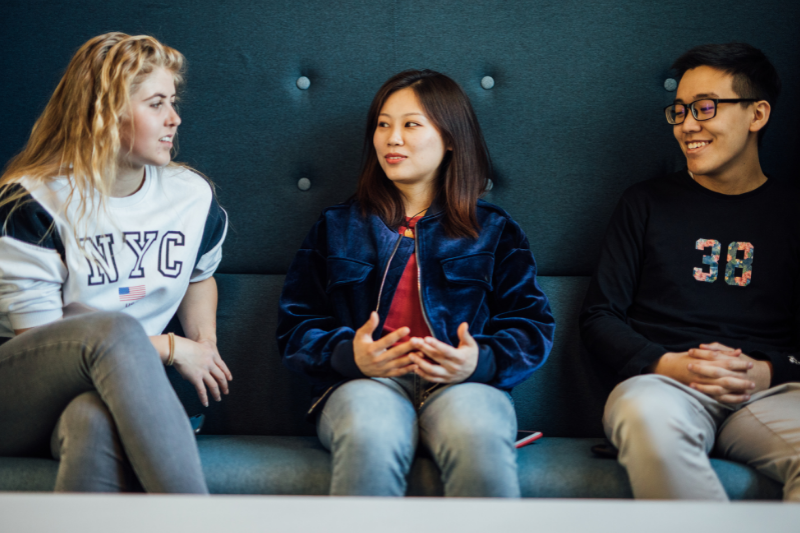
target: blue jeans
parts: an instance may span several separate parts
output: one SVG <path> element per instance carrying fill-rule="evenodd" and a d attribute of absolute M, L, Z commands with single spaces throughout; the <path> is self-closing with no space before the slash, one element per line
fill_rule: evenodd
<path fill-rule="evenodd" d="M 337 495 L 403 496 L 406 490 L 406 478 L 414 457 L 418 441 L 429 450 L 441 472 L 446 497 L 520 497 L 514 441 L 517 429 L 515 412 L 510 395 L 491 386 L 473 383 L 440 386 L 428 392 L 433 385 L 420 379 L 414 374 L 399 378 L 358 379 L 347 382 L 332 393 L 317 419 L 317 431 L 322 444 L 331 451 L 333 464 L 330 494 Z"/>
<path fill-rule="evenodd" d="M 0 455 L 15 456 L 42 455 L 50 451 L 60 463 L 55 487 L 57 491 L 113 492 L 142 489 L 152 492 L 207 493 L 195 439 L 184 410 L 168 380 L 158 355 L 138 320 L 121 313 L 98 312 L 58 321 L 32 329 L 0 345 Z"/>

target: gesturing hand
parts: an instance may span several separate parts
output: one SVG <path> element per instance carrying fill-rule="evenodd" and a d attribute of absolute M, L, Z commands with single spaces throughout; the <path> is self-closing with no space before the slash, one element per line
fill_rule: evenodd
<path fill-rule="evenodd" d="M 206 389 L 211 392 L 211 396 L 217 401 L 221 401 L 220 389 L 225 395 L 229 392 L 228 381 L 232 380 L 232 376 L 227 366 L 220 356 L 215 343 L 209 340 L 196 342 L 183 337 L 175 336 L 175 350 L 174 365 L 183 378 L 188 381 L 194 386 L 203 405 L 208 407 L 208 397 Z"/>
<path fill-rule="evenodd" d="M 395 346 L 391 346 L 410 333 L 410 328 L 402 327 L 387 335 L 375 341 L 372 336 L 379 323 L 379 315 L 373 311 L 368 321 L 360 328 L 356 330 L 353 345 L 355 361 L 361 372 L 370 377 L 395 377 L 415 371 L 416 367 L 409 358 L 408 352 L 412 349 L 410 341 Z"/>
<path fill-rule="evenodd" d="M 409 355 L 410 360 L 417 365 L 416 374 L 428 381 L 438 383 L 459 383 L 471 376 L 477 366 L 479 349 L 478 344 L 470 334 L 468 330 L 468 324 L 464 321 L 458 329 L 459 344 L 457 348 L 431 337 L 419 338 L 412 338 L 410 342 L 414 348 L 419 351 Z M 435 362 L 426 360 L 423 354 Z"/>
<path fill-rule="evenodd" d="M 716 342 L 711 344 L 701 344 L 699 348 L 690 350 L 691 357 L 699 360 L 689 365 L 689 370 L 701 378 L 693 382 L 690 386 L 722 402 L 729 403 L 740 403 L 750 399 L 750 395 L 769 388 L 772 376 L 771 362 L 756 360 L 743 353 L 740 349 L 734 349 Z M 731 382 L 731 370 L 736 373 Z M 741 373 L 745 374 L 743 384 Z"/>

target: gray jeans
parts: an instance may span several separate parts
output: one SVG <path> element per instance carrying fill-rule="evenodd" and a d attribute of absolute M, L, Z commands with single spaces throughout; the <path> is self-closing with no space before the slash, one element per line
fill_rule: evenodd
<path fill-rule="evenodd" d="M 619 461 L 627 470 L 635 498 L 653 499 L 702 499 L 727 501 L 727 494 L 712 468 L 707 454 L 714 449 L 724 458 L 748 464 L 766 476 L 784 484 L 784 500 L 800 501 L 800 383 L 785 384 L 754 394 L 749 401 L 735 406 L 723 404 L 668 377 L 650 374 L 631 378 L 619 384 L 608 398 L 603 419 L 606 434 L 619 450 Z"/>
<path fill-rule="evenodd" d="M 148 492 L 179 493 L 207 493 L 195 440 L 185 412 L 167 378 L 159 357 L 138 321 L 122 313 L 98 312 L 58 321 L 28 331 L 0 345 L 0 456 L 42 456 L 50 451 L 60 462 L 55 489 L 61 491 L 114 492 L 142 488 Z"/>

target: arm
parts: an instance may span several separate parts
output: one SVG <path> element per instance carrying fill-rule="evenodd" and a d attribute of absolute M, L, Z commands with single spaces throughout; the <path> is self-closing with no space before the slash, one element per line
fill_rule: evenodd
<path fill-rule="evenodd" d="M 649 367 L 658 361 L 667 351 L 664 347 L 652 342 L 637 332 L 628 324 L 627 313 L 633 302 L 639 284 L 641 267 L 644 259 L 644 245 L 646 221 L 646 213 L 643 207 L 633 207 L 623 195 L 611 218 L 595 273 L 590 283 L 579 320 L 582 341 L 589 352 L 598 356 L 624 377 L 630 377 L 649 371 Z"/>

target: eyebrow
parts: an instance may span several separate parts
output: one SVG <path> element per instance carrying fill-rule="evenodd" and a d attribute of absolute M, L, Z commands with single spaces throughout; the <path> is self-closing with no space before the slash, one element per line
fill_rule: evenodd
<path fill-rule="evenodd" d="M 145 100 L 149 100 L 157 97 L 165 99 L 169 98 L 168 96 L 161 93 L 156 93 L 144 99 Z M 175 96 L 174 94 L 173 97 Z"/>
<path fill-rule="evenodd" d="M 693 97 L 695 101 L 699 99 L 708 98 L 720 98 L 718 97 L 720 96 L 715 93 L 711 92 L 712 93 L 701 93 L 697 94 Z M 674 99 L 674 103 L 685 103 L 679 98 Z"/>
<path fill-rule="evenodd" d="M 400 116 L 408 116 L 415 115 L 422 116 L 426 116 L 422 113 L 414 112 L 410 112 Z M 380 113 L 379 116 L 385 116 L 389 117 L 392 116 L 386 113 Z"/>

